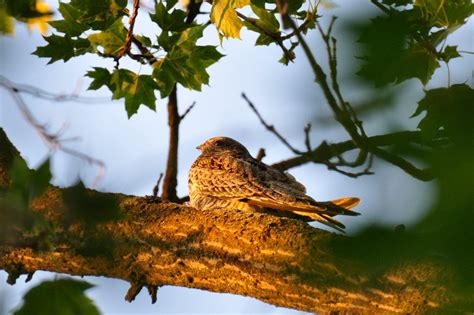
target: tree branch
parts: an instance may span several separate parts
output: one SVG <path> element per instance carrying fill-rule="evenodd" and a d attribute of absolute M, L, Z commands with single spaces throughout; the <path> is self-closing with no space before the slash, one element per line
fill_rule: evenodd
<path fill-rule="evenodd" d="M 358 147 L 351 139 L 346 141 L 332 144 L 330 144 L 323 142 L 316 148 L 307 154 L 299 155 L 272 165 L 282 171 L 311 162 L 316 163 L 321 163 L 335 157 L 352 150 L 358 149 Z M 422 145 L 433 146 L 446 145 L 447 143 L 442 140 L 444 137 L 444 132 L 440 132 L 437 136 L 437 139 L 427 143 L 422 141 L 421 132 L 417 131 L 404 131 L 394 133 L 369 137 L 367 139 L 369 146 L 374 148 L 379 147 L 405 144 L 409 144 L 409 143 Z M 414 171 L 412 175 L 418 176 L 418 174 Z M 426 174 L 420 177 L 425 178 Z"/>
<path fill-rule="evenodd" d="M 222 209 L 203 211 L 190 207 L 147 197 L 129 197 L 118 194 L 108 194 L 90 191 L 90 195 L 115 197 L 123 217 L 118 221 L 111 221 L 97 225 L 94 229 L 80 224 L 64 226 L 62 219 L 69 206 L 63 198 L 63 190 L 51 186 L 43 195 L 33 200 L 31 208 L 45 217 L 51 224 L 51 251 L 37 251 L 21 241 L 21 234 L 18 242 L 0 243 L 0 269 L 8 271 L 11 284 L 20 275 L 42 270 L 81 276 L 94 275 L 126 280 L 133 284 L 126 297 L 131 300 L 137 295 L 141 287 L 148 287 L 152 299 L 156 299 L 156 289 L 163 285 L 173 285 L 250 296 L 271 304 L 319 313 L 341 312 L 346 313 L 406 313 L 449 312 L 456 305 L 456 311 L 471 311 L 472 297 L 462 297 L 449 289 L 454 277 L 450 265 L 431 257 L 419 256 L 404 260 L 374 272 L 372 266 L 358 263 L 343 256 L 336 249 L 352 238 L 316 229 L 301 221 L 261 213 Z M 4 134 L 0 131 L 0 143 L 5 144 L 0 151 L 0 174 L 4 174 L 14 151 Z M 84 252 L 84 243 L 100 247 L 96 254 Z"/>
<path fill-rule="evenodd" d="M 129 53 L 134 36 L 133 33 L 135 22 L 135 21 L 137 17 L 140 4 L 140 0 L 133 0 L 133 10 L 129 20 L 129 27 L 123 50 L 120 53 L 115 59 L 116 62 L 125 55 Z"/>
<path fill-rule="evenodd" d="M 178 160 L 179 129 L 180 117 L 178 110 L 177 97 L 177 86 L 175 84 L 168 100 L 168 121 L 170 133 L 166 173 L 163 182 L 163 191 L 161 197 L 164 199 L 172 201 L 177 201 L 178 199 L 176 190 L 177 184 Z"/>

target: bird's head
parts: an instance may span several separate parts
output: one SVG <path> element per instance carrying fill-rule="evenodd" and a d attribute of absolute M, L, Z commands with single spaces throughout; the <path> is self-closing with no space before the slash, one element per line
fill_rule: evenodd
<path fill-rule="evenodd" d="M 248 151 L 242 144 L 235 140 L 227 137 L 214 137 L 209 139 L 202 144 L 197 147 L 197 149 L 201 150 L 204 154 L 209 153 L 215 154 L 224 153 L 228 153 L 238 155 L 249 155 Z"/>

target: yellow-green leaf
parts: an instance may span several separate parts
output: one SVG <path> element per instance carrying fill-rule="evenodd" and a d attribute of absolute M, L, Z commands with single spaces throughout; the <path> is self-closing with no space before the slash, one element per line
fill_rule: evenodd
<path fill-rule="evenodd" d="M 211 12 L 211 22 L 215 24 L 219 32 L 224 36 L 228 38 L 240 38 L 240 31 L 243 26 L 243 23 L 237 15 L 235 9 L 244 7 L 250 4 L 250 0 L 214 0 Z"/>

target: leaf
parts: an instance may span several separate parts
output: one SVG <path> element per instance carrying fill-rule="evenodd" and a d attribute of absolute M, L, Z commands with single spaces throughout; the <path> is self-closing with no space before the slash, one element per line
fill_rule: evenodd
<path fill-rule="evenodd" d="M 251 5 L 252 11 L 260 18 L 256 21 L 261 27 L 268 30 L 272 32 L 276 32 L 280 30 L 280 25 L 277 19 L 274 14 L 266 10 L 253 5 Z"/>
<path fill-rule="evenodd" d="M 155 13 L 150 15 L 151 21 L 156 22 L 163 32 L 173 31 L 171 32 L 181 32 L 191 26 L 185 22 L 187 16 L 186 12 L 178 9 L 174 9 L 170 14 L 167 9 L 161 1 L 155 7 Z"/>
<path fill-rule="evenodd" d="M 59 60 L 67 61 L 71 58 L 75 56 L 81 55 L 85 53 L 90 51 L 90 44 L 88 40 L 80 38 L 78 39 L 73 39 L 65 34 L 64 37 L 53 35 L 44 38 L 48 43 L 48 45 L 42 47 L 38 47 L 33 53 L 39 57 L 44 57 L 51 58 L 48 64 L 50 64 Z"/>
<path fill-rule="evenodd" d="M 378 17 L 372 20 L 370 24 L 359 27 L 354 26 L 353 29 L 360 33 L 359 41 L 364 47 L 364 54 L 362 58 L 363 61 L 360 70 L 356 73 L 366 80 L 373 83 L 377 86 L 382 86 L 392 83 L 399 83 L 412 78 L 418 78 L 424 85 L 428 82 L 436 69 L 440 66 L 436 54 L 420 44 L 414 43 L 409 43 L 409 23 L 402 18 L 394 17 Z"/>
<path fill-rule="evenodd" d="M 93 79 L 93 80 L 89 86 L 88 90 L 97 90 L 103 86 L 109 86 L 111 77 L 111 74 L 107 69 L 99 67 L 95 67 L 94 66 L 93 71 L 88 71 L 86 75 L 87 76 Z"/>
<path fill-rule="evenodd" d="M 426 115 L 420 122 L 418 126 L 422 133 L 423 139 L 430 140 L 434 138 L 438 130 L 444 128 L 449 137 L 455 142 L 459 144 L 470 144 L 471 146 L 474 139 L 474 124 L 472 124 L 472 117 L 474 117 L 474 90 L 466 84 L 457 84 L 447 88 L 439 88 L 427 91 L 425 96 L 418 104 L 417 110 L 412 117 L 417 116 L 426 111 Z"/>
<path fill-rule="evenodd" d="M 461 56 L 457 50 L 457 46 L 451 46 L 447 45 L 441 55 L 443 57 L 441 57 L 445 62 L 449 62 L 452 59 L 456 58 L 461 57 Z"/>
<path fill-rule="evenodd" d="M 72 0 L 69 4 L 82 13 L 77 22 L 84 24 L 93 29 L 102 31 L 108 28 L 118 20 L 127 14 L 126 6 L 127 4 L 127 0 Z"/>
<path fill-rule="evenodd" d="M 14 315 L 47 315 L 56 314 L 71 315 L 76 314 L 99 315 L 100 312 L 91 299 L 84 294 L 85 291 L 93 287 L 90 283 L 72 279 L 58 279 L 60 280 L 45 281 L 34 287 L 27 292 L 23 298 L 24 302 L 20 309 L 14 312 Z"/>
<path fill-rule="evenodd" d="M 138 75 L 131 71 L 124 69 L 118 69 L 112 74 L 109 87 L 113 93 L 112 99 L 116 99 L 125 98 L 125 106 L 129 118 L 138 111 L 139 106 L 143 104 L 155 111 L 155 106 L 156 98 L 154 92 L 155 90 L 160 88 L 150 75 Z"/>
<path fill-rule="evenodd" d="M 269 33 L 275 33 L 276 37 L 280 35 L 279 29 L 280 27 L 279 23 L 273 13 L 271 13 L 264 9 L 262 9 L 252 4 L 251 7 L 254 12 L 260 19 L 253 19 L 259 27 L 255 26 L 247 21 L 244 21 L 244 25 L 250 30 L 256 32 L 260 34 L 255 43 L 255 45 L 268 45 L 274 42 L 274 39 L 267 35 L 261 29 L 265 30 Z"/>
<path fill-rule="evenodd" d="M 166 97 L 171 91 L 174 84 L 178 82 L 184 86 L 196 90 L 201 90 L 202 84 L 208 84 L 209 80 L 209 76 L 206 70 L 208 67 L 218 61 L 223 55 L 218 52 L 215 46 L 197 46 L 196 43 L 198 39 L 202 37 L 203 32 L 205 25 L 201 26 L 195 26 L 190 28 L 183 32 L 173 45 L 164 59 L 154 65 L 153 75 L 160 87 L 161 96 Z"/>
<path fill-rule="evenodd" d="M 244 7 L 250 4 L 250 0 L 214 0 L 212 5 L 211 14 L 211 22 L 214 23 L 217 29 L 224 37 L 231 38 L 240 38 L 240 31 L 243 25 L 243 23 L 237 15 L 235 9 Z"/>
<path fill-rule="evenodd" d="M 95 47 L 99 46 L 103 47 L 103 53 L 107 56 L 117 56 L 122 50 L 124 46 L 127 32 L 121 20 L 117 20 L 115 23 L 110 26 L 107 30 L 89 35 L 88 39 L 93 46 Z"/>
<path fill-rule="evenodd" d="M 81 35 L 84 32 L 90 28 L 87 25 L 78 21 L 81 15 L 81 12 L 71 5 L 67 3 L 60 3 L 59 11 L 64 19 L 60 20 L 53 21 L 49 23 L 52 26 L 58 31 L 66 34 L 72 37 Z"/>

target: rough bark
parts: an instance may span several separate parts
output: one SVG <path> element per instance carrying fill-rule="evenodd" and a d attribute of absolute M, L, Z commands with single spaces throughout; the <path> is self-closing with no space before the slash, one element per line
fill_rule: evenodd
<path fill-rule="evenodd" d="M 65 226 L 60 222 L 69 205 L 64 202 L 62 189 L 51 187 L 47 192 L 33 201 L 32 208 L 46 217 L 53 225 L 52 251 L 39 251 L 23 242 L 0 244 L 0 268 L 9 271 L 12 284 L 19 274 L 43 270 L 74 275 L 93 275 L 128 280 L 134 287 L 149 286 L 152 292 L 155 286 L 172 285 L 250 296 L 271 304 L 307 311 L 322 313 L 336 312 L 351 313 L 420 313 L 445 310 L 458 299 L 449 289 L 452 272 L 444 266 L 433 261 L 414 260 L 401 262 L 388 269 L 375 273 L 366 266 L 335 254 L 333 248 L 350 238 L 313 228 L 305 223 L 290 219 L 270 215 L 225 209 L 206 211 L 157 199 L 109 194 L 117 198 L 120 210 L 124 217 L 119 220 L 98 225 L 93 229 L 77 224 Z M 95 253 L 85 250 L 91 243 L 95 245 Z M 90 194 L 105 195 L 96 191 Z"/>

